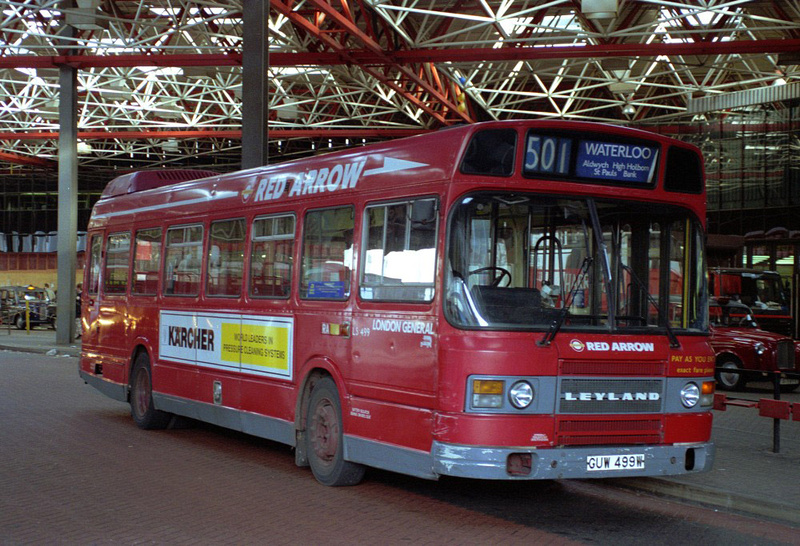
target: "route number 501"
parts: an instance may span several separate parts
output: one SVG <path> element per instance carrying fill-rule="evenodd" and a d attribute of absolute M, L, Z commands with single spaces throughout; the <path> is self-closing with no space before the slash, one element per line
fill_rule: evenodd
<path fill-rule="evenodd" d="M 565 175 L 569 174 L 572 139 L 537 135 L 529 135 L 527 141 L 525 161 L 524 167 L 527 172 L 546 173 Z"/>

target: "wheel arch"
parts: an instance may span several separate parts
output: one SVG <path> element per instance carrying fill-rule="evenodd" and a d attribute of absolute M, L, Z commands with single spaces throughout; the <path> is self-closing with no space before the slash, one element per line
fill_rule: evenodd
<path fill-rule="evenodd" d="M 148 346 L 142 341 L 137 341 L 133 346 L 129 360 L 127 364 L 128 369 L 127 374 L 128 379 L 127 384 L 127 401 L 130 402 L 130 396 L 133 377 L 134 365 L 139 356 L 143 353 L 147 354 L 148 358 L 150 361 L 151 375 L 152 373 L 152 353 Z"/>
<path fill-rule="evenodd" d="M 717 383 L 717 387 L 723 390 L 731 390 L 735 391 L 742 390 L 746 385 L 748 378 L 747 369 L 741 357 L 735 353 L 726 351 L 718 355 L 715 364 L 715 379 Z M 731 364 L 740 372 L 735 375 L 735 380 L 731 381 L 724 377 L 733 373 L 733 369 L 726 373 L 723 367 L 726 364 Z"/>
<path fill-rule="evenodd" d="M 337 367 L 331 359 L 324 357 L 315 357 L 306 362 L 300 374 L 301 380 L 299 381 L 298 394 L 295 405 L 295 428 L 298 430 L 305 430 L 305 417 L 303 409 L 307 404 L 309 400 L 315 384 L 321 379 L 325 377 L 330 377 L 334 382 L 342 399 L 346 398 L 346 391 L 343 379 Z"/>
<path fill-rule="evenodd" d="M 744 368 L 744 363 L 742 358 L 737 354 L 733 352 L 727 351 L 723 351 L 716 355 L 715 364 L 718 368 L 723 363 L 729 361 L 733 361 L 741 367 Z"/>
<path fill-rule="evenodd" d="M 306 418 L 306 411 L 311 395 L 317 382 L 325 378 L 332 378 L 340 395 L 340 402 L 344 407 L 346 395 L 343 378 L 333 361 L 325 357 L 315 357 L 308 360 L 302 367 L 299 376 L 297 395 L 295 403 L 294 421 L 295 433 L 295 462 L 297 466 L 309 466 L 307 454 L 305 448 Z"/>

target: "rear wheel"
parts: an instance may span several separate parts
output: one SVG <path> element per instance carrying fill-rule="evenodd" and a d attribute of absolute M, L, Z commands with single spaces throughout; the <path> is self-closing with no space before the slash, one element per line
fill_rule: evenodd
<path fill-rule="evenodd" d="M 717 382 L 721 390 L 732 390 L 734 391 L 743 389 L 746 383 L 745 373 L 739 373 L 720 371 L 719 370 L 715 372 Z M 717 367 L 729 370 L 742 370 L 740 365 L 736 360 L 728 359 L 718 363 Z"/>
<path fill-rule="evenodd" d="M 171 420 L 171 414 L 155 409 L 152 396 L 152 383 L 149 356 L 143 352 L 136 357 L 131 378 L 130 404 L 132 417 L 138 426 L 143 429 L 165 429 Z"/>
<path fill-rule="evenodd" d="M 324 485 L 333 486 L 355 485 L 363 479 L 365 471 L 364 466 L 344 460 L 343 453 L 343 436 L 341 404 L 336 386 L 332 379 L 325 378 L 318 381 L 314 387 L 308 407 L 306 440 L 309 463 L 316 479 Z"/>
<path fill-rule="evenodd" d="M 20 330 L 25 330 L 26 328 L 26 321 L 24 315 L 17 315 L 15 321 L 16 327 Z"/>

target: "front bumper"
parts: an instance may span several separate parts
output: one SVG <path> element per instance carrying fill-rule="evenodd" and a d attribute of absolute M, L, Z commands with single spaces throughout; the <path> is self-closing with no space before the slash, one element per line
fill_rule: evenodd
<path fill-rule="evenodd" d="M 481 479 L 506 480 L 530 480 L 539 479 L 637 477 L 678 475 L 708 471 L 712 468 L 716 449 L 713 442 L 663 446 L 585 447 L 570 447 L 541 449 L 523 448 L 508 448 L 463 446 L 434 442 L 432 450 L 434 462 L 434 472 L 439 475 Z M 587 456 L 634 455 L 643 454 L 645 458 L 644 469 L 608 470 L 588 471 L 587 466 Z M 516 454 L 529 454 L 531 458 L 531 472 L 526 475 L 514 475 L 508 472 L 508 458 Z"/>

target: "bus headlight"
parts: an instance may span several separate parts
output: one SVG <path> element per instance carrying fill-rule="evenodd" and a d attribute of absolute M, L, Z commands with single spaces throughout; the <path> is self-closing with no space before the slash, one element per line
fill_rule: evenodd
<path fill-rule="evenodd" d="M 473 380 L 472 387 L 472 407 L 477 408 L 501 408 L 503 404 L 504 381 L 500 380 Z"/>
<path fill-rule="evenodd" d="M 512 385 L 509 391 L 509 400 L 514 407 L 518 409 L 525 409 L 530 405 L 534 397 L 534 391 L 532 386 L 526 381 L 518 381 Z"/>
<path fill-rule="evenodd" d="M 687 408 L 691 408 L 695 406 L 698 402 L 700 398 L 700 388 L 694 383 L 688 383 L 680 390 L 680 396 L 682 404 Z"/>
<path fill-rule="evenodd" d="M 760 356 L 764 354 L 765 353 L 767 349 L 765 345 L 761 342 L 757 342 L 754 347 L 756 354 Z"/>

